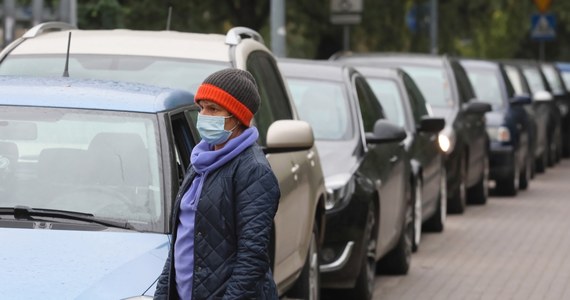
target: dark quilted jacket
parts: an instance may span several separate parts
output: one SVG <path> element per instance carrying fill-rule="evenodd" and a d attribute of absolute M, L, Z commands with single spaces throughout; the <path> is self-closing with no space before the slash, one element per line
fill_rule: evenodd
<path fill-rule="evenodd" d="M 253 145 L 223 166 L 208 175 L 201 194 L 196 215 L 194 265 L 193 300 L 210 299 L 277 299 L 277 291 L 270 268 L 268 249 L 273 219 L 277 210 L 280 193 L 277 181 L 264 154 L 257 145 Z M 173 232 L 169 255 L 159 279 L 154 299 L 178 299 L 175 282 L 174 261 L 173 249 L 176 238 L 176 229 L 181 198 L 188 188 L 194 177 L 194 172 L 190 169 L 176 198 L 173 215 Z"/>

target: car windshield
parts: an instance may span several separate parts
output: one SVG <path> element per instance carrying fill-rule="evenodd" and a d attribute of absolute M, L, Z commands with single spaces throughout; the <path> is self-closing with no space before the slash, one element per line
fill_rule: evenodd
<path fill-rule="evenodd" d="M 559 78 L 556 70 L 553 66 L 549 65 L 542 65 L 542 70 L 554 94 L 561 94 L 565 91 L 563 91 L 562 83 Z"/>
<path fill-rule="evenodd" d="M 468 75 L 470 81 L 475 91 L 478 100 L 487 102 L 491 104 L 495 107 L 501 107 L 504 102 L 504 95 L 501 91 L 499 74 L 494 70 L 486 69 L 470 68 L 466 68 Z"/>
<path fill-rule="evenodd" d="M 534 68 L 523 68 L 523 73 L 525 77 L 526 78 L 530 89 L 533 94 L 539 91 L 543 91 L 547 89 L 546 88 L 543 81 L 542 80 L 539 70 Z"/>
<path fill-rule="evenodd" d="M 443 68 L 441 67 L 406 66 L 401 66 L 414 80 L 429 104 L 432 106 L 441 107 L 451 107 L 455 105 L 451 93 L 449 82 Z"/>
<path fill-rule="evenodd" d="M 114 55 L 76 54 L 69 57 L 69 76 L 75 78 L 113 80 L 139 83 L 184 90 L 194 93 L 202 81 L 213 72 L 229 67 L 229 64 L 220 63 L 209 61 L 142 56 Z M 65 61 L 65 55 L 10 55 L 0 65 L 0 75 L 46 76 L 61 77 L 63 73 Z"/>
<path fill-rule="evenodd" d="M 304 79 L 295 79 L 289 78 L 287 81 L 295 104 L 301 119 L 308 122 L 312 126 L 315 138 L 318 140 L 348 140 L 353 136 L 353 132 L 350 120 L 350 108 L 349 110 L 347 95 L 341 82 L 329 82 Z"/>
<path fill-rule="evenodd" d="M 387 79 L 371 78 L 367 78 L 368 82 L 379 101 L 384 110 L 385 116 L 391 121 L 400 126 L 404 127 L 406 122 L 403 104 L 402 96 L 395 81 Z"/>
<path fill-rule="evenodd" d="M 164 230 L 164 219 L 161 169 L 159 155 L 157 117 L 152 114 L 112 112 L 72 109 L 0 106 L 0 207 L 13 207 L 19 205 L 42 209 L 53 209 L 93 214 L 95 218 L 129 222 L 136 230 L 160 232 Z"/>

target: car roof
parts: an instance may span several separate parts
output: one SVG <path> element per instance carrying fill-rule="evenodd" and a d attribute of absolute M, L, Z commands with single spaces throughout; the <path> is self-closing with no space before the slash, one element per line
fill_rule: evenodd
<path fill-rule="evenodd" d="M 500 67 L 500 62 L 484 60 L 474 59 L 460 59 L 460 63 L 465 66 L 467 66 L 482 69 L 491 69 L 495 70 Z"/>
<path fill-rule="evenodd" d="M 569 70 L 570 72 L 570 63 L 561 62 L 557 62 L 556 65 L 556 67 L 562 71 L 568 72 Z"/>
<path fill-rule="evenodd" d="M 402 64 L 409 65 L 434 66 L 441 66 L 444 60 L 444 56 L 428 54 L 414 53 L 402 53 L 380 52 L 371 52 L 367 53 L 349 53 L 334 57 L 335 59 L 341 61 L 345 60 L 357 64 L 373 65 L 377 64 L 388 65 L 398 65 Z"/>
<path fill-rule="evenodd" d="M 47 32 L 30 38 L 23 38 L 23 42 L 13 49 L 10 54 L 14 55 L 37 54 L 66 54 L 68 38 L 71 31 L 70 55 L 79 54 L 125 55 L 140 56 L 155 56 L 159 52 L 161 57 L 203 59 L 229 62 L 228 47 L 225 43 L 225 36 L 221 34 L 203 34 L 172 31 L 148 31 L 121 29 L 105 30 L 73 30 Z"/>
<path fill-rule="evenodd" d="M 355 69 L 339 62 L 322 60 L 298 59 L 291 59 L 279 58 L 278 61 L 279 67 L 284 76 L 291 76 L 305 78 L 316 78 L 328 81 L 335 81 L 339 82 L 343 80 L 343 71 L 348 68 L 352 71 Z"/>
<path fill-rule="evenodd" d="M 176 109 L 181 107 L 194 105 L 192 93 L 185 91 L 125 82 L 94 80 L 66 78 L 42 78 L 11 76 L 0 76 L 0 105 L 48 107 L 106 110 L 113 111 L 123 111 L 149 113 L 154 113 Z"/>

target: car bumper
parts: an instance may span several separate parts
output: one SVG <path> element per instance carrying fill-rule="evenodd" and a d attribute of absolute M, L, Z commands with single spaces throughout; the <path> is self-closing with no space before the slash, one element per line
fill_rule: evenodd
<path fill-rule="evenodd" d="M 514 171 L 515 149 L 512 145 L 504 145 L 497 143 L 492 143 L 490 151 L 490 171 L 489 178 L 492 180 L 499 180 L 511 178 Z"/>
<path fill-rule="evenodd" d="M 354 286 L 357 277 L 360 270 L 363 255 L 365 255 L 364 238 L 364 231 L 368 205 L 367 201 L 359 201 L 358 196 L 353 196 L 349 204 L 340 211 L 327 212 L 326 219 L 327 228 L 321 251 L 321 287 L 326 288 L 350 288 Z"/>

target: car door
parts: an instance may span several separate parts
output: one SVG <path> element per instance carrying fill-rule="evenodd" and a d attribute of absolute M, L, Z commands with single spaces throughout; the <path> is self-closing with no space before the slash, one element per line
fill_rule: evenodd
<path fill-rule="evenodd" d="M 403 213 L 405 209 L 404 189 L 406 184 L 405 179 L 405 162 L 403 143 L 387 143 L 383 144 L 367 144 L 369 153 L 365 156 L 371 156 L 364 163 L 372 162 L 376 172 L 379 172 L 380 184 L 379 192 L 380 196 L 380 203 L 379 212 L 380 220 L 378 245 L 379 253 L 383 253 L 389 246 L 393 244 L 398 237 L 403 223 Z M 353 77 L 355 91 L 357 96 L 364 127 L 364 132 L 372 132 L 375 122 L 379 119 L 385 119 L 381 105 L 366 81 L 362 76 L 357 75 Z"/>
<path fill-rule="evenodd" d="M 442 165 L 442 155 L 437 142 L 438 133 L 418 131 L 416 127 L 420 124 L 422 117 L 429 117 L 429 113 L 427 109 L 427 104 L 422 94 L 410 76 L 404 73 L 401 77 L 405 88 L 413 118 L 416 138 L 416 151 L 418 158 L 422 165 L 423 189 L 423 201 L 427 204 L 433 201 L 437 201 L 439 194 Z"/>
<path fill-rule="evenodd" d="M 484 171 L 484 164 L 482 162 L 487 154 L 487 143 L 485 123 L 485 113 L 467 113 L 461 112 L 461 117 L 463 118 L 464 134 L 464 142 L 468 145 L 469 153 L 468 169 L 467 178 L 467 186 L 472 186 L 480 180 L 480 176 Z M 474 91 L 470 83 L 466 73 L 462 66 L 456 61 L 449 61 L 454 75 L 460 101 L 461 105 L 467 104 L 473 101 L 477 101 Z"/>
<path fill-rule="evenodd" d="M 310 206 L 315 202 L 310 200 L 308 171 L 310 164 L 308 157 L 308 150 L 267 154 L 267 157 L 278 180 L 281 193 L 280 203 L 275 220 L 275 246 L 274 275 L 276 282 L 280 283 L 302 268 L 307 254 L 300 250 L 308 248 L 309 237 L 311 236 L 314 207 Z M 259 142 L 264 146 L 268 128 L 275 121 L 285 119 L 294 119 L 293 112 L 286 88 L 280 76 L 274 59 L 267 53 L 263 51 L 254 51 L 248 55 L 247 64 L 247 70 L 252 73 L 258 84 L 261 100 L 261 105 L 255 116 L 255 122 L 260 134 Z"/>

